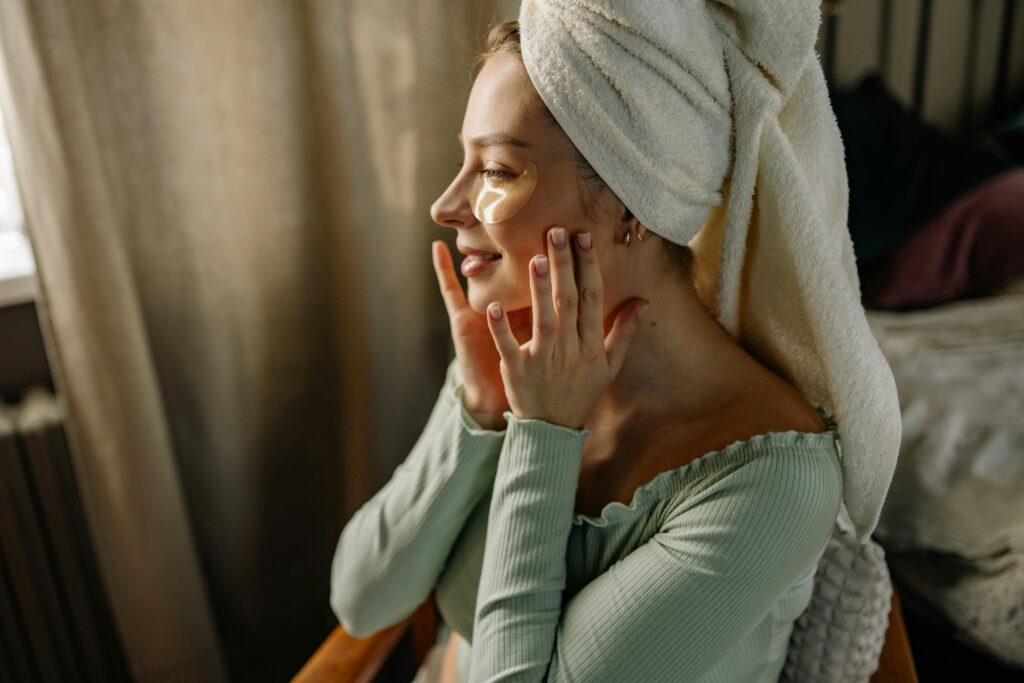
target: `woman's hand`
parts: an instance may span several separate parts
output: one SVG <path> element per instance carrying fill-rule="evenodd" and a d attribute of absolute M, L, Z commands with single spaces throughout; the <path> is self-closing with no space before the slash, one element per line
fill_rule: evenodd
<path fill-rule="evenodd" d="M 502 413 L 510 408 L 499 367 L 500 359 L 484 315 L 478 313 L 469 306 L 455 272 L 450 251 L 445 241 L 435 241 L 432 245 L 433 263 L 449 319 L 458 364 L 463 381 L 465 407 L 476 422 L 486 429 L 504 429 L 504 418 Z M 529 308 L 510 313 L 512 332 L 524 340 L 529 338 L 531 321 Z"/>
<path fill-rule="evenodd" d="M 639 312 L 650 302 L 636 297 L 620 309 L 606 339 L 604 332 L 603 282 L 595 250 L 589 232 L 578 235 L 576 252 L 579 271 L 579 292 L 574 277 L 573 255 L 565 229 L 556 227 L 548 232 L 548 258 L 537 256 L 530 262 L 534 336 L 521 346 L 498 302 L 489 304 L 487 319 L 501 360 L 499 365 L 511 410 L 519 419 L 534 418 L 579 430 L 599 398 L 620 370 L 627 350 L 638 325 Z M 554 240 L 561 234 L 561 246 Z"/>

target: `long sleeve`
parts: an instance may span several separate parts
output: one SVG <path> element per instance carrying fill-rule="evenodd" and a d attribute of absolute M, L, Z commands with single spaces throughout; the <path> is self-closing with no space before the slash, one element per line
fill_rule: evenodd
<path fill-rule="evenodd" d="M 492 484 L 505 431 L 483 430 L 469 414 L 463 403 L 463 383 L 453 359 L 426 426 L 406 459 L 396 467 L 389 481 L 351 517 L 341 533 L 332 562 L 330 604 L 344 629 L 356 637 L 364 637 L 402 620 L 427 598 L 443 569 L 452 546 L 471 511 Z"/>
<path fill-rule="evenodd" d="M 468 683 L 503 681 L 535 682 L 694 681 L 717 665 L 766 618 L 780 599 L 821 557 L 838 513 L 842 494 L 842 475 L 838 459 L 797 443 L 762 446 L 768 451 L 680 501 L 652 538 L 614 564 L 562 605 L 562 591 L 566 582 L 565 555 L 583 441 L 586 434 L 539 420 L 519 420 L 507 412 L 508 425 L 495 478 L 475 615 Z"/>

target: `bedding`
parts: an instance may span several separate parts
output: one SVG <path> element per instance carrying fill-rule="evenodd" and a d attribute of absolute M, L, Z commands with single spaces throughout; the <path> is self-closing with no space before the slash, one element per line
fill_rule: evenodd
<path fill-rule="evenodd" d="M 986 296 L 1008 280 L 1024 274 L 1024 166 L 999 175 L 967 193 L 870 264 L 860 264 L 862 299 L 865 306 L 873 309 L 908 310 L 923 308 L 966 298 Z"/>
<path fill-rule="evenodd" d="M 849 184 L 849 227 L 858 263 L 871 262 L 964 194 L 1016 165 L 1012 155 L 991 136 L 968 136 L 951 133 L 921 119 L 892 92 L 880 73 L 872 72 L 865 75 L 852 88 L 839 88 L 833 97 L 833 107 L 844 143 Z"/>
<path fill-rule="evenodd" d="M 868 320 L 895 375 L 903 420 L 903 442 L 894 477 L 874 536 L 886 551 L 894 583 L 913 589 L 907 598 L 918 601 L 944 621 L 952 636 L 1008 665 L 1024 668 L 1024 487 L 1024 319 L 1024 278 L 1016 278 L 988 298 L 953 302 L 927 310 L 910 312 L 868 311 Z"/>

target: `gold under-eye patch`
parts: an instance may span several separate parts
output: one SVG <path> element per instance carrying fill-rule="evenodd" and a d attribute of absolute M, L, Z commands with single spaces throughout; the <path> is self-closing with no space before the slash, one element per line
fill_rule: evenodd
<path fill-rule="evenodd" d="M 470 201 L 473 214 L 481 223 L 496 223 L 506 221 L 523 208 L 535 190 L 537 179 L 537 168 L 533 162 L 527 162 L 526 170 L 518 176 L 507 178 L 489 178 L 482 174 L 478 174 L 471 191 Z"/>

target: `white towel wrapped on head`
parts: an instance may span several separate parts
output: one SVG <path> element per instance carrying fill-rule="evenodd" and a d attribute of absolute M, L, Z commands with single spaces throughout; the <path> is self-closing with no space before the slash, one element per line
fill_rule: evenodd
<path fill-rule="evenodd" d="M 900 410 L 894 378 L 866 320 L 847 221 L 848 187 L 842 142 L 815 47 L 821 16 L 819 0 L 523 0 L 519 16 L 521 48 L 526 69 L 542 100 L 587 161 L 645 227 L 667 239 L 695 249 L 697 291 L 728 332 L 754 356 L 835 415 L 841 438 L 845 512 L 859 542 L 866 542 L 877 523 L 895 467 L 901 436 Z"/>

